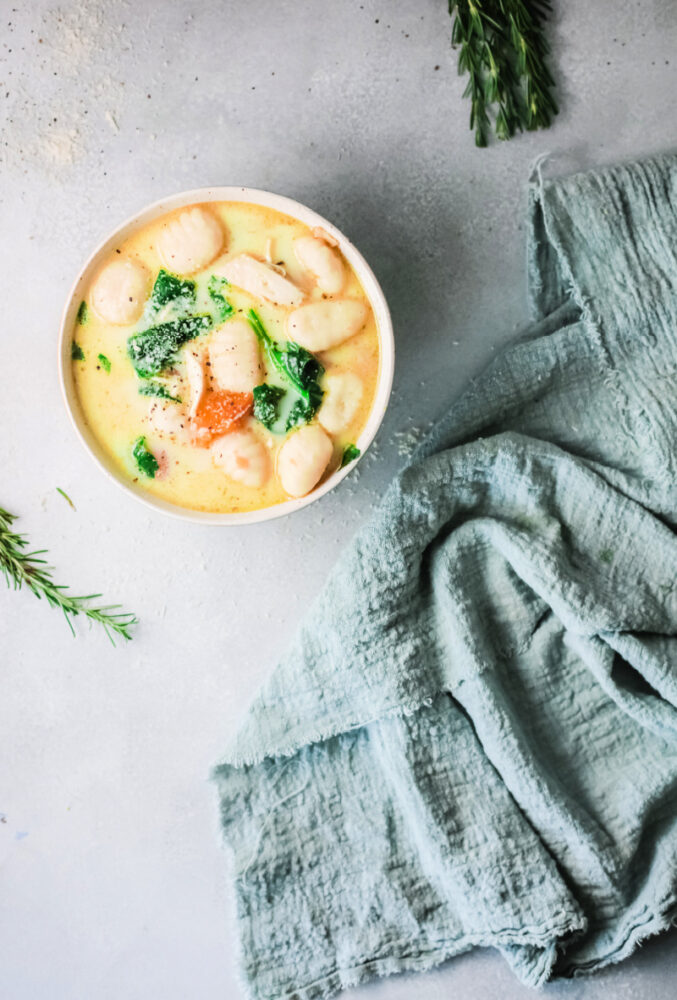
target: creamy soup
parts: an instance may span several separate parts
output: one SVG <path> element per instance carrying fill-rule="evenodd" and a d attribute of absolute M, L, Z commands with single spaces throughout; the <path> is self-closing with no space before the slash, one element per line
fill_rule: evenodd
<path fill-rule="evenodd" d="M 181 208 L 154 221 L 115 248 L 94 275 L 78 312 L 72 342 L 74 380 L 83 415 L 100 444 L 123 474 L 166 502 L 205 512 L 245 512 L 307 495 L 337 469 L 360 455 L 355 446 L 374 401 L 380 362 L 379 335 L 371 305 L 352 269 L 328 234 L 266 207 L 236 202 L 213 202 Z"/>

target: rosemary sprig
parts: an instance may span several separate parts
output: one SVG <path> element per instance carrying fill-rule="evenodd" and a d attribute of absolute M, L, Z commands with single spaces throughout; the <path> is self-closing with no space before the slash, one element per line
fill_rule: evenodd
<path fill-rule="evenodd" d="M 0 566 L 8 585 L 18 589 L 25 586 L 39 599 L 44 596 L 50 605 L 61 609 L 73 635 L 76 635 L 71 619 L 80 614 L 102 625 L 114 646 L 116 635 L 127 640 L 131 639 L 130 628 L 138 623 L 134 613 L 115 611 L 120 605 L 93 605 L 88 604 L 103 595 L 99 594 L 76 596 L 64 593 L 68 588 L 53 581 L 50 568 L 42 557 L 47 550 L 26 551 L 28 543 L 27 537 L 13 531 L 12 526 L 17 517 L 0 507 Z"/>
<path fill-rule="evenodd" d="M 474 130 L 476 146 L 486 147 L 493 120 L 495 135 L 502 140 L 510 139 L 517 131 L 547 128 L 559 110 L 552 92 L 554 82 L 546 64 L 549 49 L 544 33 L 543 26 L 551 7 L 549 0 L 449 0 L 449 12 L 454 18 L 452 29 L 452 46 L 459 49 L 458 66 L 459 74 L 468 73 L 468 82 L 464 95 L 471 98 L 470 128 Z"/>

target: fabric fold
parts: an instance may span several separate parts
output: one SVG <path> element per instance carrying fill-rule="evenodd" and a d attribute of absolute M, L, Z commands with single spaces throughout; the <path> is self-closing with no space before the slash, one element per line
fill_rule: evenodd
<path fill-rule="evenodd" d="M 495 945 L 524 982 L 537 986 L 551 976 L 582 974 L 617 960 L 674 917 L 677 883 L 677 472 L 677 158 L 663 158 L 547 182 L 537 176 L 529 189 L 529 286 L 534 325 L 487 369 L 448 410 L 336 567 L 289 650 L 260 692 L 216 772 L 225 840 L 232 849 L 245 978 L 254 998 L 320 998 L 378 975 L 430 967 L 476 945 Z"/>

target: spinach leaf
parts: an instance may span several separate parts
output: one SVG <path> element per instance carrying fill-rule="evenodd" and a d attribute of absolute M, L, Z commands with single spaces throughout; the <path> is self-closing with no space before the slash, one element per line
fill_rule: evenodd
<path fill-rule="evenodd" d="M 361 453 L 359 449 L 353 444 L 348 444 L 344 449 L 341 460 L 340 468 L 342 468 L 359 458 Z"/>
<path fill-rule="evenodd" d="M 321 404 L 324 393 L 319 384 L 319 379 L 324 372 L 324 368 L 312 354 L 293 341 L 287 341 L 283 348 L 273 340 L 265 329 L 259 315 L 253 308 L 248 311 L 248 319 L 269 361 L 293 386 L 300 399 L 296 400 L 290 411 L 286 425 L 287 430 L 301 423 L 310 422 Z"/>
<path fill-rule="evenodd" d="M 157 312 L 168 303 L 183 300 L 180 304 L 187 310 L 194 305 L 196 296 L 196 283 L 189 279 L 183 279 L 161 268 L 154 283 L 149 302 L 151 315 Z"/>
<path fill-rule="evenodd" d="M 157 397 L 178 403 L 182 403 L 180 397 L 173 396 L 162 383 L 152 380 L 148 380 L 140 385 L 139 390 L 139 395 L 150 397 Z"/>
<path fill-rule="evenodd" d="M 137 373 L 142 378 L 147 378 L 159 373 L 172 363 L 179 348 L 184 344 L 212 327 L 212 317 L 208 314 L 199 314 L 157 325 L 128 338 L 128 354 Z"/>
<path fill-rule="evenodd" d="M 73 340 L 71 346 L 71 359 L 75 361 L 85 361 L 85 354 L 80 346 L 77 342 Z"/>
<path fill-rule="evenodd" d="M 284 348 L 283 353 L 287 370 L 300 386 L 307 388 L 318 381 L 325 369 L 314 356 L 304 348 L 292 341 L 288 341 Z"/>
<path fill-rule="evenodd" d="M 110 373 L 111 369 L 111 363 L 107 356 L 101 353 L 98 355 L 98 359 L 100 366 L 107 372 L 105 373 Z"/>
<path fill-rule="evenodd" d="M 76 318 L 76 322 L 80 325 L 84 325 L 87 321 L 88 317 L 88 309 L 86 301 L 82 300 L 79 306 Z"/>
<path fill-rule="evenodd" d="M 295 401 L 289 412 L 286 423 L 286 430 L 288 431 L 301 424 L 310 422 L 319 408 L 322 398 L 322 392 L 318 387 L 319 393 L 319 397 L 314 392 L 308 400 L 301 398 Z"/>
<path fill-rule="evenodd" d="M 230 285 L 226 278 L 216 275 L 212 275 L 209 280 L 207 288 L 210 297 L 216 306 L 218 318 L 224 320 L 234 313 L 234 307 L 225 297 L 223 293 L 224 289 Z"/>
<path fill-rule="evenodd" d="M 132 454 L 136 462 L 139 471 L 150 478 L 154 478 L 159 468 L 159 464 L 152 452 L 148 449 L 145 437 L 141 436 L 134 443 Z"/>
<path fill-rule="evenodd" d="M 266 383 L 254 387 L 253 392 L 254 399 L 253 412 L 254 417 L 258 420 L 271 431 L 278 418 L 278 404 L 287 392 L 283 388 Z"/>

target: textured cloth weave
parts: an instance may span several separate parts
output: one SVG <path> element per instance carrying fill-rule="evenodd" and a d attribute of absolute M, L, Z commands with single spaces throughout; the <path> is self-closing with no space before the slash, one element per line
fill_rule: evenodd
<path fill-rule="evenodd" d="M 337 565 L 291 648 L 258 695 L 227 755 L 215 770 L 225 837 L 233 852 L 244 977 L 256 1000 L 315 1000 L 371 978 L 403 970 L 425 969 L 476 945 L 494 945 L 528 985 L 591 971 L 627 956 L 642 938 L 669 925 L 677 908 L 677 157 L 665 158 L 531 184 L 528 265 L 533 327 L 477 378 L 444 417 Z"/>

